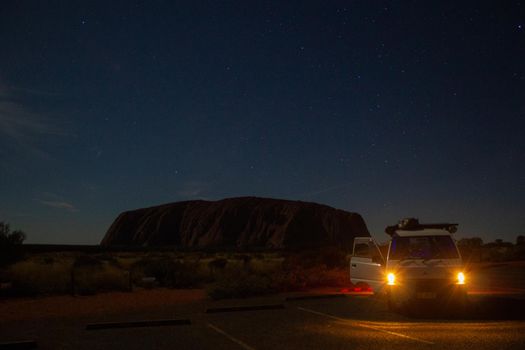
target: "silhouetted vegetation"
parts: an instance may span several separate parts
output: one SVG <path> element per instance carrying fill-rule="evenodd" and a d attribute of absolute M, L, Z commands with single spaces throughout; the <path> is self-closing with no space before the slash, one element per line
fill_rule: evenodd
<path fill-rule="evenodd" d="M 72 294 L 89 295 L 103 292 L 116 291 L 129 291 L 129 277 L 128 272 L 122 270 L 114 266 L 107 264 L 103 264 L 92 267 L 74 268 L 72 277 L 74 281 Z"/>
<path fill-rule="evenodd" d="M 91 256 L 73 256 L 64 254 L 30 256 L 25 260 L 14 263 L 4 269 L 0 276 L 4 283 L 8 282 L 11 287 L 2 291 L 2 295 L 19 296 L 32 296 L 44 294 L 76 294 L 85 295 L 108 291 L 129 291 L 129 276 L 128 272 L 115 265 Z"/>
<path fill-rule="evenodd" d="M 214 299 L 237 298 L 260 295 L 271 293 L 277 291 L 272 285 L 272 281 L 270 276 L 264 274 L 249 272 L 242 270 L 232 270 L 222 273 L 214 283 L 207 287 L 207 292 L 210 297 Z"/>
<path fill-rule="evenodd" d="M 29 259 L 29 260 L 18 262 L 10 266 L 7 270 L 5 275 L 7 280 L 12 284 L 12 289 L 5 292 L 15 296 L 33 296 L 41 294 L 65 294 L 70 292 L 71 288 L 71 264 L 64 261 L 56 261 L 48 264 L 41 259 Z"/>
<path fill-rule="evenodd" d="M 80 253 L 49 253 L 29 255 L 25 260 L 16 262 L 0 271 L 0 282 L 8 282 L 12 286 L 9 290 L 0 292 L 4 295 L 25 296 L 48 294 L 65 294 L 86 295 L 110 291 L 128 291 L 134 288 L 198 288 L 205 287 L 211 298 L 243 297 L 285 291 L 302 290 L 315 287 L 334 286 L 343 286 L 349 283 L 346 257 L 340 250 L 322 249 L 314 251 L 291 253 L 208 253 L 204 252 L 182 253 L 173 252 L 103 253 L 94 254 Z"/>
<path fill-rule="evenodd" d="M 136 262 L 132 267 L 131 271 L 134 284 L 140 286 L 151 287 L 157 285 L 162 287 L 175 288 L 189 288 L 202 286 L 208 279 L 206 274 L 199 268 L 199 264 L 195 262 L 176 260 L 172 258 L 146 258 Z M 152 278 L 154 280 L 148 280 Z"/>
<path fill-rule="evenodd" d="M 0 267 L 5 266 L 14 262 L 21 258 L 23 252 L 20 247 L 26 238 L 26 234 L 22 230 L 17 230 L 11 231 L 9 224 L 4 222 L 0 222 Z"/>
<path fill-rule="evenodd" d="M 214 283 L 208 285 L 207 290 L 209 296 L 215 299 L 243 297 L 279 292 L 299 291 L 313 288 L 330 286 L 335 287 L 348 286 L 349 278 L 346 255 L 341 250 L 330 248 L 285 254 L 277 258 L 264 258 L 254 256 L 247 267 L 244 259 L 240 259 L 242 263 L 236 264 L 234 260 L 229 262 L 230 268 L 226 267 L 214 276 Z"/>
<path fill-rule="evenodd" d="M 458 244 L 463 259 L 467 262 L 497 262 L 517 260 L 521 260 L 525 259 L 525 236 L 518 236 L 516 239 L 516 245 L 510 242 L 506 242 L 501 239 L 497 239 L 492 242 L 484 243 L 482 239 L 478 237 L 459 239 Z"/>
<path fill-rule="evenodd" d="M 109 291 L 128 291 L 134 288 L 198 288 L 205 287 L 210 297 L 215 298 L 244 297 L 279 292 L 298 291 L 321 287 L 345 287 L 349 285 L 348 258 L 344 252 L 335 248 L 318 248 L 320 249 L 298 252 L 258 252 L 254 253 L 222 252 L 195 252 L 155 251 L 111 253 L 107 252 L 88 253 L 84 252 L 68 252 L 29 254 L 22 261 L 19 257 L 0 269 L 0 282 L 11 285 L 9 292 L 1 291 L 4 295 L 77 294 L 83 295 Z M 485 243 L 478 237 L 460 239 L 458 245 L 465 262 L 496 262 L 525 259 L 525 245 L 522 238 L 516 238 L 516 245 L 501 240 Z M 20 246 L 24 236 L 17 234 L 12 239 L 11 243 Z M 2 228 L 3 238 L 11 236 L 12 232 L 4 224 Z"/>
<path fill-rule="evenodd" d="M 217 258 L 215 259 L 214 259 L 208 263 L 208 266 L 212 274 L 216 273 L 218 271 L 223 271 L 225 268 L 228 262 L 229 261 L 223 258 Z"/>

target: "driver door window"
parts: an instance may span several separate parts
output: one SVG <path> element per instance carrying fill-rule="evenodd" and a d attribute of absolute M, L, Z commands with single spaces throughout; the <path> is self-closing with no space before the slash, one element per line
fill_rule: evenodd
<path fill-rule="evenodd" d="M 368 239 L 364 240 L 360 239 L 355 241 L 353 256 L 359 258 L 371 259 L 373 262 L 383 264 L 384 260 L 380 251 L 378 247 L 372 239 Z"/>
<path fill-rule="evenodd" d="M 354 256 L 358 257 L 367 258 L 372 258 L 370 250 L 370 243 L 356 243 L 355 247 L 354 248 Z"/>

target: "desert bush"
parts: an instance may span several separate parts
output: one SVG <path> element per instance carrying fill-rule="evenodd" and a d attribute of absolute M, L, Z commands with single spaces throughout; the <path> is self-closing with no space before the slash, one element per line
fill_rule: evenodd
<path fill-rule="evenodd" d="M 125 291 L 129 290 L 129 276 L 127 272 L 109 264 L 102 265 L 77 267 L 74 271 L 74 276 L 75 292 L 82 295 L 86 295 L 95 294 L 99 292 L 118 291 Z"/>
<path fill-rule="evenodd" d="M 524 260 L 525 258 L 525 244 L 520 244 L 522 245 L 517 245 L 514 249 L 514 256 L 513 256 L 515 260 Z"/>
<path fill-rule="evenodd" d="M 96 255 L 96 259 L 110 264 L 116 266 L 120 266 L 119 261 L 114 255 L 107 253 L 102 253 L 104 254 L 100 254 Z"/>
<path fill-rule="evenodd" d="M 302 252 L 296 253 L 291 253 L 285 256 L 283 263 L 283 269 L 288 270 L 292 270 L 298 268 L 304 269 L 305 268 L 310 268 L 315 266 L 319 264 L 319 253 L 316 251 L 306 251 Z"/>
<path fill-rule="evenodd" d="M 74 268 L 98 268 L 102 266 L 103 262 L 100 260 L 90 255 L 80 255 L 75 258 L 73 265 Z"/>
<path fill-rule="evenodd" d="M 277 273 L 283 270 L 283 258 L 274 258 L 270 257 L 266 259 L 257 259 L 253 258 L 250 263 L 249 268 L 252 271 L 256 273 L 269 275 Z"/>
<path fill-rule="evenodd" d="M 209 262 L 208 266 L 210 270 L 213 273 L 217 271 L 224 270 L 227 264 L 228 264 L 228 260 L 224 258 L 216 258 Z"/>
<path fill-rule="evenodd" d="M 278 292 L 298 291 L 321 287 L 336 287 L 347 286 L 349 282 L 349 277 L 346 265 L 346 257 L 342 254 L 327 254 L 327 258 L 317 253 L 308 252 L 304 254 L 295 254 L 287 256 L 284 260 L 280 258 L 272 258 L 267 260 L 257 259 L 252 259 L 249 268 L 243 268 L 242 264 L 234 265 L 227 267 L 219 274 L 215 274 L 215 282 L 207 287 L 207 294 L 214 299 L 246 297 Z M 342 267 L 333 267 L 341 265 L 341 261 L 345 261 Z"/>
<path fill-rule="evenodd" d="M 315 250 L 310 250 L 297 253 L 291 253 L 286 256 L 283 263 L 283 268 L 286 270 L 290 270 L 298 268 L 303 269 L 307 269 L 320 266 L 324 266 L 330 269 L 346 267 L 347 263 L 346 254 L 341 249 L 332 247 L 325 247 Z"/>
<path fill-rule="evenodd" d="M 55 262 L 55 261 L 54 257 L 48 256 L 43 257 L 43 260 L 42 260 L 44 264 L 54 264 Z"/>
<path fill-rule="evenodd" d="M 272 276 L 272 288 L 277 291 L 284 292 L 305 290 L 307 288 L 308 284 L 307 274 L 305 270 L 301 268 L 297 268 L 295 269 L 290 269 L 282 270 Z"/>
<path fill-rule="evenodd" d="M 23 252 L 21 248 L 22 243 L 26 240 L 26 234 L 19 230 L 11 231 L 10 225 L 4 222 L 0 222 L 0 267 L 9 265 L 19 260 L 23 256 Z"/>
<path fill-rule="evenodd" d="M 175 288 L 184 288 L 197 287 L 207 280 L 205 276 L 197 263 L 192 263 L 169 259 L 146 259 L 148 258 L 137 261 L 132 267 L 133 283 L 140 285 L 143 277 L 154 277 L 160 286 Z"/>
<path fill-rule="evenodd" d="M 241 255 L 236 255 L 236 258 L 242 261 L 243 267 L 243 268 L 248 269 L 252 260 L 252 256 L 251 256 L 247 254 L 239 254 Z"/>
<path fill-rule="evenodd" d="M 8 268 L 5 278 L 12 282 L 13 287 L 11 292 L 12 296 L 32 296 L 42 294 L 60 294 L 71 293 L 74 284 L 75 293 L 82 294 L 94 294 L 98 292 L 112 291 L 116 290 L 120 291 L 129 290 L 129 277 L 126 272 L 108 263 L 102 263 L 95 259 L 83 256 L 75 259 L 69 258 L 55 258 L 51 256 L 39 256 L 31 259 L 13 264 Z"/>
<path fill-rule="evenodd" d="M 213 299 L 236 298 L 241 298 L 271 293 L 275 291 L 272 286 L 272 282 L 269 276 L 247 272 L 244 270 L 234 270 L 232 269 L 221 274 L 214 283 L 207 287 L 207 294 Z"/>
<path fill-rule="evenodd" d="M 327 247 L 320 250 L 320 258 L 319 256 L 320 264 L 318 265 L 325 265 L 328 269 L 343 268 L 347 266 L 347 260 L 346 255 L 343 250 L 335 247 Z"/>
<path fill-rule="evenodd" d="M 281 292 L 298 291 L 321 287 L 338 287 L 347 286 L 349 282 L 349 277 L 347 269 L 339 268 L 330 269 L 323 265 L 319 265 L 308 268 L 297 266 L 290 269 L 284 269 L 272 276 L 272 283 L 273 289 Z"/>
<path fill-rule="evenodd" d="M 307 288 L 326 287 L 328 286 L 333 287 L 339 287 L 348 286 L 349 282 L 349 273 L 347 269 L 335 268 L 330 269 L 324 266 L 320 266 L 314 268 L 307 271 Z"/>
<path fill-rule="evenodd" d="M 140 258 L 123 256 L 119 256 L 115 258 L 116 260 L 116 264 L 122 268 L 126 270 L 130 270 L 135 263 L 140 260 Z"/>
<path fill-rule="evenodd" d="M 70 290 L 71 282 L 70 276 L 71 266 L 66 264 L 56 263 L 45 264 L 34 261 L 25 261 L 16 263 L 8 268 L 7 275 L 13 286 L 13 294 L 21 296 L 27 295 L 67 293 Z"/>
<path fill-rule="evenodd" d="M 208 284 L 207 291 L 211 298 L 224 298 L 243 297 L 278 292 L 294 291 L 327 286 L 345 286 L 348 282 L 348 271 L 344 256 L 340 251 L 323 249 L 300 253 L 269 253 L 265 254 L 237 253 L 208 255 L 184 253 L 138 253 L 105 254 L 47 253 L 33 256 L 28 260 L 13 264 L 2 278 L 6 282 L 12 281 L 18 295 L 54 294 L 70 293 L 74 282 L 76 294 L 90 294 L 109 291 L 128 291 L 131 277 L 135 285 L 147 287 L 144 277 L 154 277 L 156 281 L 149 283 L 150 287 L 158 286 L 172 288 L 185 288 L 200 287 Z"/>

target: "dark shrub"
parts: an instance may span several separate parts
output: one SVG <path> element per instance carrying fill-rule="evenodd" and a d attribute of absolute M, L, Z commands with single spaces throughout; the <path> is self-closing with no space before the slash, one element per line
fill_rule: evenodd
<path fill-rule="evenodd" d="M 283 265 L 284 270 L 303 269 L 308 269 L 321 266 L 324 266 L 330 269 L 346 267 L 347 263 L 346 254 L 341 249 L 333 247 L 324 247 L 317 250 L 310 250 L 298 253 L 292 253 L 286 256 Z"/>
<path fill-rule="evenodd" d="M 54 258 L 49 256 L 45 256 L 44 258 L 43 256 L 43 263 L 46 264 L 53 264 L 55 263 L 55 259 Z"/>
<path fill-rule="evenodd" d="M 223 258 L 217 258 L 209 262 L 208 266 L 210 270 L 210 271 L 214 272 L 220 270 L 224 270 L 228 262 L 228 260 Z"/>
<path fill-rule="evenodd" d="M 226 272 L 219 277 L 216 282 L 209 286 L 208 285 L 207 292 L 212 299 L 237 298 L 241 298 L 267 294 L 275 291 L 272 286 L 271 279 L 267 276 L 244 272 L 246 271 L 230 271 Z"/>
<path fill-rule="evenodd" d="M 26 238 L 25 233 L 19 230 L 11 231 L 9 224 L 0 221 L 0 267 L 9 265 L 19 260 L 23 255 L 22 244 Z"/>
<path fill-rule="evenodd" d="M 76 258 L 73 264 L 73 268 L 86 267 L 100 267 L 103 265 L 102 261 L 101 261 L 94 257 L 89 255 L 81 255 L 77 257 Z"/>
<path fill-rule="evenodd" d="M 245 254 L 240 254 L 242 255 L 238 255 L 235 257 L 243 262 L 243 266 L 244 268 L 248 268 L 252 259 L 253 258 L 249 255 Z"/>
<path fill-rule="evenodd" d="M 143 277 L 154 277 L 157 283 L 161 286 L 173 288 L 187 288 L 199 286 L 202 282 L 203 279 L 198 270 L 196 264 L 184 263 L 176 260 L 168 259 L 143 259 L 134 264 L 132 268 L 134 283 L 140 285 Z"/>
<path fill-rule="evenodd" d="M 272 288 L 277 291 L 283 292 L 307 290 L 311 288 L 328 287 L 338 287 L 347 286 L 349 283 L 348 269 L 328 269 L 324 266 L 316 266 L 307 269 L 303 268 L 296 268 L 282 271 L 272 276 Z"/>
<path fill-rule="evenodd" d="M 283 292 L 295 291 L 306 290 L 308 283 L 307 274 L 306 270 L 300 267 L 298 267 L 291 269 L 287 269 L 277 273 L 272 276 L 272 289 Z"/>
<path fill-rule="evenodd" d="M 338 268 L 342 268 L 346 267 L 347 263 L 346 255 L 341 249 L 333 247 L 329 247 L 321 249 L 320 254 L 320 263 L 325 265 L 328 269 Z"/>
<path fill-rule="evenodd" d="M 76 269 L 74 277 L 75 281 L 75 292 L 82 295 L 88 295 L 95 294 L 99 292 L 118 291 L 129 291 L 129 277 L 126 272 L 119 269 L 109 264 L 103 266 L 89 267 L 83 267 Z"/>
<path fill-rule="evenodd" d="M 105 262 L 106 262 L 115 266 L 119 266 L 118 260 L 112 255 L 111 254 L 103 253 L 105 254 L 100 254 L 96 256 L 98 260 Z"/>
<path fill-rule="evenodd" d="M 38 294 L 54 294 L 68 292 L 71 288 L 71 266 L 63 263 L 56 263 L 48 264 L 39 259 L 34 259 L 15 263 L 8 268 L 6 272 L 6 277 L 12 284 L 14 295 L 23 296 L 30 296 Z"/>

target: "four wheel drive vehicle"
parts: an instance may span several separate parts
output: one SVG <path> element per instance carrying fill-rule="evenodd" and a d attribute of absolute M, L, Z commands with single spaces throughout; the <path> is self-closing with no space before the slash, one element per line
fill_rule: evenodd
<path fill-rule="evenodd" d="M 391 236 L 386 257 L 382 253 L 375 241 L 370 237 L 358 237 L 354 238 L 353 254 L 350 261 L 350 277 L 353 284 L 365 284 L 371 287 L 375 293 L 387 293 L 389 309 L 397 309 L 403 306 L 410 306 L 416 302 L 447 303 L 463 306 L 466 301 L 465 278 L 461 257 L 455 241 L 451 235 L 456 231 L 457 224 L 420 224 L 417 219 L 403 219 L 396 225 L 387 227 L 385 231 Z"/>

